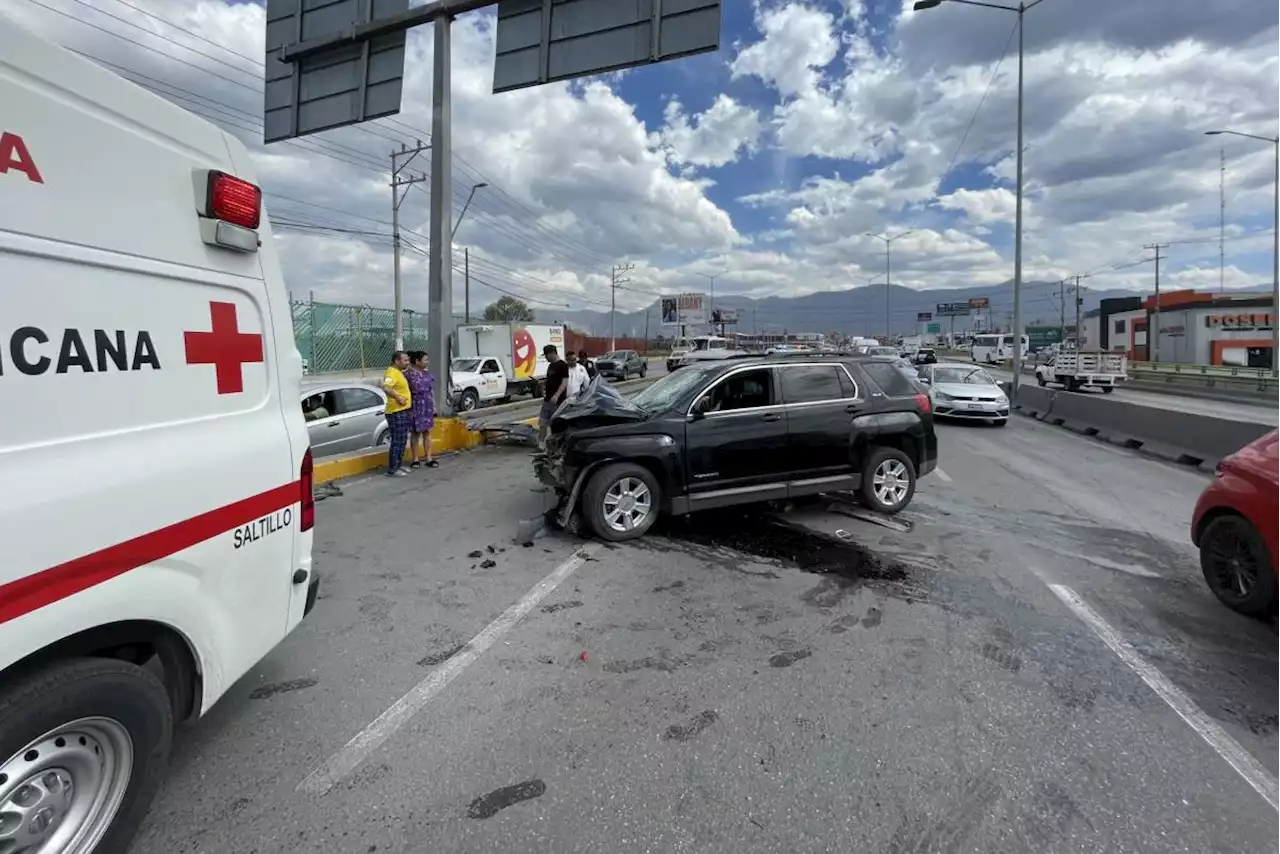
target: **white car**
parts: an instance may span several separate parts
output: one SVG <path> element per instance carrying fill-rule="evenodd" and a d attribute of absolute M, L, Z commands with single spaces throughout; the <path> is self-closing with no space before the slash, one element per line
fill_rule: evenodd
<path fill-rule="evenodd" d="M 998 426 L 1005 426 L 1010 413 L 1010 402 L 1003 390 L 983 367 L 964 363 L 939 363 L 921 366 L 917 376 L 928 387 L 935 417 L 940 418 L 950 417 L 988 421 Z"/>

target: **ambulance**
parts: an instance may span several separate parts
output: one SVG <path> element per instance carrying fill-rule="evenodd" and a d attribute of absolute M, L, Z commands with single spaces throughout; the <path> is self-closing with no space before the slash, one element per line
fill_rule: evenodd
<path fill-rule="evenodd" d="M 199 717 L 293 629 L 315 603 L 318 579 L 312 565 L 312 459 L 298 399 L 303 367 L 294 343 L 287 294 L 248 153 L 239 141 L 208 123 L 82 58 L 5 22 L 0 37 L 0 851 L 82 854 L 125 851 L 163 777 L 175 724 Z"/>

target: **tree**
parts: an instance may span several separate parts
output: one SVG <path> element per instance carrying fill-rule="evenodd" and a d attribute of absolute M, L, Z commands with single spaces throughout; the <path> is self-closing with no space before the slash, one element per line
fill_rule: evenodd
<path fill-rule="evenodd" d="M 483 319 L 490 322 L 499 321 L 532 322 L 536 319 L 534 313 L 524 302 L 510 296 L 503 296 L 497 301 L 486 306 L 483 313 Z"/>

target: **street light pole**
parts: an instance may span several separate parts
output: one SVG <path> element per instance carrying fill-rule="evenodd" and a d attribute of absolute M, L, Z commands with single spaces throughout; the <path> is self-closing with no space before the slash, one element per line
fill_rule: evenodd
<path fill-rule="evenodd" d="M 469 264 L 469 247 L 465 247 L 464 252 L 464 314 L 465 322 L 470 323 L 470 287 Z M 473 186 L 453 228 L 451 232 L 451 244 L 478 189 L 488 187 L 488 183 L 480 182 Z"/>
<path fill-rule="evenodd" d="M 886 343 L 892 337 L 890 313 L 890 293 L 891 269 L 890 252 L 891 244 L 898 239 L 912 233 L 912 231 L 905 231 L 890 237 L 887 231 L 883 234 L 866 233 L 866 235 L 882 240 L 885 244 L 886 252 L 886 267 L 885 286 L 886 306 L 885 310 L 886 324 L 885 330 L 886 336 Z"/>
<path fill-rule="evenodd" d="M 728 272 L 726 269 L 714 274 L 698 273 L 696 274 L 708 279 L 710 283 L 709 294 L 709 317 L 714 317 L 714 285 L 716 278 Z M 712 331 L 715 335 L 715 327 L 713 322 L 712 327 Z"/>
<path fill-rule="evenodd" d="M 1038 0 L 1028 3 L 1019 2 L 1017 6 L 968 0 L 945 0 L 949 2 L 1013 12 L 1018 15 L 1018 37 L 1019 43 L 1018 60 L 1017 131 L 1016 171 L 1015 257 L 1014 261 L 1013 326 L 1014 345 L 1013 350 L 1013 375 L 1011 383 L 1011 398 L 1015 398 L 1020 384 L 1022 361 L 1022 314 L 1021 303 L 1024 181 L 1023 176 L 1024 35 L 1024 13 L 1042 2 Z M 938 7 L 944 0 L 917 0 L 913 7 L 916 12 Z"/>
<path fill-rule="evenodd" d="M 1206 135 L 1233 135 L 1271 143 L 1275 148 L 1273 231 L 1273 305 L 1271 313 L 1273 330 L 1272 339 L 1271 370 L 1276 371 L 1280 370 L 1280 137 L 1270 137 L 1229 130 L 1206 131 Z"/>

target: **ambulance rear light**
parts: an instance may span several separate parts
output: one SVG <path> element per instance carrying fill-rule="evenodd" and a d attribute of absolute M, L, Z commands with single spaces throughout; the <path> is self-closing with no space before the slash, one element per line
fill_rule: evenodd
<path fill-rule="evenodd" d="M 299 518 L 300 522 L 300 531 L 307 531 L 313 529 L 315 522 L 314 476 L 314 464 L 312 451 L 309 447 L 304 455 L 301 465 L 299 478 L 301 497 Z"/>
<path fill-rule="evenodd" d="M 261 190 L 256 185 L 218 170 L 193 170 L 193 188 L 195 192 L 195 206 L 198 214 L 201 239 L 205 244 L 246 252 L 256 252 L 260 244 L 257 230 L 261 222 Z"/>

